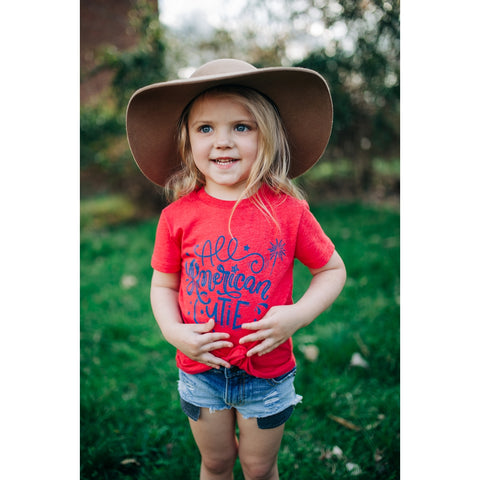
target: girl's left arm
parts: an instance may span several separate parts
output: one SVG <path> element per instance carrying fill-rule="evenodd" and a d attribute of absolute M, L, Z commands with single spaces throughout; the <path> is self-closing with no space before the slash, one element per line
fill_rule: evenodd
<path fill-rule="evenodd" d="M 343 288 L 346 278 L 346 272 L 344 264 L 339 254 L 335 250 L 328 263 L 320 269 L 311 269 L 312 279 L 309 287 L 303 296 L 295 304 L 272 307 L 260 321 L 243 324 L 242 328 L 255 331 L 254 333 L 247 335 L 240 340 L 240 344 L 257 341 L 261 342 L 247 352 L 247 357 L 255 354 L 262 355 L 270 352 L 283 343 L 299 329 L 308 325 L 331 305 L 338 296 Z"/>

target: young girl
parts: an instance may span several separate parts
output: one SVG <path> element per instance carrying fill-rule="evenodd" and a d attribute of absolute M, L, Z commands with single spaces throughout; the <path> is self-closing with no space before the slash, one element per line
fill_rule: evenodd
<path fill-rule="evenodd" d="M 235 461 L 238 455 L 246 479 L 278 479 L 277 457 L 286 421 L 301 398 L 294 390 L 295 360 L 292 349 L 292 335 L 320 315 L 338 296 L 345 282 L 345 267 L 333 245 L 309 210 L 307 203 L 290 179 L 303 173 L 315 163 L 324 151 L 331 131 L 332 109 L 329 91 L 323 78 L 314 71 L 296 68 L 256 68 L 245 62 L 225 59 L 211 62 L 201 67 L 188 79 L 155 84 L 139 90 L 131 98 L 127 112 L 127 130 L 130 147 L 138 166 L 152 182 L 164 186 L 175 201 L 163 210 L 158 225 L 152 261 L 154 270 L 151 288 L 151 301 L 154 314 L 164 336 L 177 350 L 180 401 L 201 454 L 201 479 L 232 479 Z M 293 265 L 295 257 L 309 267 L 312 277 L 309 288 L 295 304 L 292 299 Z"/>

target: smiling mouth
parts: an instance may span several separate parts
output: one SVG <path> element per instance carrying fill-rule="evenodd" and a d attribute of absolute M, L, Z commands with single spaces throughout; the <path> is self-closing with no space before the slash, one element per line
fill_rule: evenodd
<path fill-rule="evenodd" d="M 223 158 L 218 158 L 212 159 L 210 160 L 218 164 L 224 165 L 233 163 L 239 160 L 240 159 L 230 158 L 225 158 L 221 157 Z"/>

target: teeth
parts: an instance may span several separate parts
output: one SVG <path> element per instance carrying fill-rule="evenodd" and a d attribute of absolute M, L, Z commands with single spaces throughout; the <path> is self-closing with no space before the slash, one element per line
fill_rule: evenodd
<path fill-rule="evenodd" d="M 236 160 L 232 159 L 216 159 L 213 161 L 217 163 L 224 164 L 232 163 Z"/>

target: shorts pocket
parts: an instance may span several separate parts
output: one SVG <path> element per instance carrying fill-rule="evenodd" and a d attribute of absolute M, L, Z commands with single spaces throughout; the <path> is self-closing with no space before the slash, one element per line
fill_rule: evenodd
<path fill-rule="evenodd" d="M 179 373 L 178 390 L 181 396 L 186 396 L 188 397 L 194 393 L 195 389 L 195 384 L 189 376 L 182 371 L 180 369 Z"/>
<path fill-rule="evenodd" d="M 280 376 L 272 378 L 267 380 L 272 386 L 278 385 L 295 376 L 296 371 L 296 367 L 295 366 L 292 370 Z"/>

